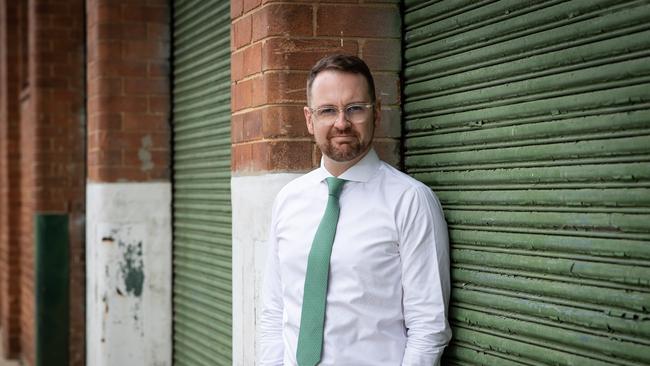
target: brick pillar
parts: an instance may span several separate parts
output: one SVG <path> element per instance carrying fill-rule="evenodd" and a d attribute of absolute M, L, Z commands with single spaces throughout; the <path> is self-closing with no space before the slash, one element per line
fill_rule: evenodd
<path fill-rule="evenodd" d="M 5 0 L 0 3 L 0 327 L 4 353 L 0 358 L 18 358 L 20 350 L 20 299 L 19 286 L 20 270 L 19 263 L 20 243 L 19 239 L 20 217 L 20 199 L 19 130 L 19 64 L 19 27 L 18 4 L 13 1 Z"/>
<path fill-rule="evenodd" d="M 23 358 L 27 364 L 35 364 L 35 348 L 34 265 L 34 216 L 49 213 L 63 214 L 69 217 L 69 302 L 69 349 L 70 365 L 82 365 L 84 361 L 84 310 L 83 301 L 85 297 L 84 275 L 85 269 L 84 259 L 85 173 L 85 156 L 84 13 L 83 0 L 35 0 L 27 2 L 28 38 L 27 68 L 23 70 L 24 61 L 17 62 L 27 77 L 21 80 L 20 111 L 20 143 L 22 202 L 21 239 L 21 333 Z"/>
<path fill-rule="evenodd" d="M 236 365 L 253 365 L 255 358 L 255 320 L 258 309 L 256 302 L 265 255 L 265 243 L 270 219 L 270 207 L 277 191 L 291 179 L 319 165 L 320 154 L 307 131 L 302 109 L 306 102 L 306 81 L 309 70 L 317 60 L 330 53 L 346 53 L 360 56 L 368 63 L 376 80 L 377 94 L 382 102 L 383 113 L 382 124 L 375 137 L 375 148 L 383 159 L 396 165 L 399 161 L 399 143 L 400 129 L 399 95 L 400 47 L 401 27 L 398 1 L 364 1 L 362 5 L 357 1 L 295 1 L 290 3 L 265 0 L 234 0 L 231 4 L 232 30 L 232 141 L 233 261 L 233 358 Z M 256 268 L 255 272 L 250 271 L 251 264 Z"/>
<path fill-rule="evenodd" d="M 170 31 L 169 2 L 164 0 L 86 0 L 87 15 L 88 93 L 88 130 L 87 243 L 87 279 L 88 283 L 87 302 L 87 354 L 88 365 L 171 365 L 171 195 L 170 172 L 170 80 L 169 75 Z"/>

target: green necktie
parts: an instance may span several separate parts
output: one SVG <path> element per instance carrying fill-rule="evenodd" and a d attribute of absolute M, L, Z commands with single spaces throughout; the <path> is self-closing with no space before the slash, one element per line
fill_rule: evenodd
<path fill-rule="evenodd" d="M 329 195 L 326 209 L 315 235 L 309 255 L 308 260 L 304 289 L 300 328 L 297 350 L 297 360 L 299 366 L 315 366 L 321 359 L 323 340 L 323 333 L 330 258 L 338 220 L 340 208 L 338 198 L 345 180 L 334 177 L 326 178 L 329 190 Z"/>

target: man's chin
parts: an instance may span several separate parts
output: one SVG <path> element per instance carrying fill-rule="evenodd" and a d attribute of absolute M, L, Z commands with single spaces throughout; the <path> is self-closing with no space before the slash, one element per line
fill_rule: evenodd
<path fill-rule="evenodd" d="M 326 150 L 321 149 L 324 155 L 333 160 L 342 163 L 352 161 L 362 155 L 367 149 L 362 149 L 359 145 L 345 144 L 339 144 L 339 147 L 328 146 Z"/>

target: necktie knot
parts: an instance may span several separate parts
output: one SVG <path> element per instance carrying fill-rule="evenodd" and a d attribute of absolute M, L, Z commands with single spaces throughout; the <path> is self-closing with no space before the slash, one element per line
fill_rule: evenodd
<path fill-rule="evenodd" d="M 344 184 L 345 184 L 346 180 L 335 177 L 328 177 L 326 179 L 328 186 L 329 191 L 329 195 L 336 196 L 334 197 L 339 197 L 341 191 Z"/>

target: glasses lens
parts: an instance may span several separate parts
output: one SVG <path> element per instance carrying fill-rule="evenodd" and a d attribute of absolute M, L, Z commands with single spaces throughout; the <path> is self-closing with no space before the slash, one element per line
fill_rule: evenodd
<path fill-rule="evenodd" d="M 354 123 L 361 123 L 366 121 L 368 117 L 369 107 L 368 105 L 358 104 L 354 104 L 352 105 L 348 105 L 345 110 L 346 119 Z"/>
<path fill-rule="evenodd" d="M 337 118 L 339 113 L 338 108 L 332 107 L 323 107 L 315 110 L 315 114 L 316 118 L 320 123 L 333 124 L 336 119 Z"/>

